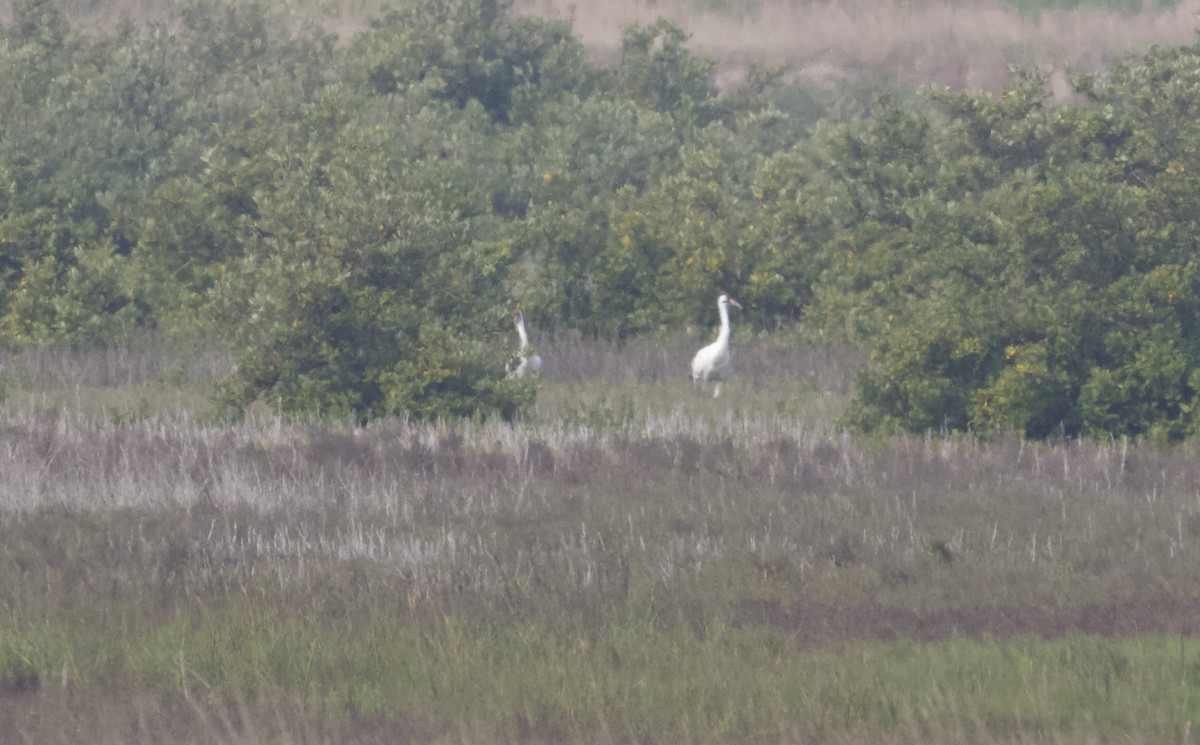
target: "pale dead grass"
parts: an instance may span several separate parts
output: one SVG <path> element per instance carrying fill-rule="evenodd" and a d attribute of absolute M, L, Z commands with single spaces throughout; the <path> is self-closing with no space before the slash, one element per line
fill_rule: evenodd
<path fill-rule="evenodd" d="M 613 61 L 619 52 L 622 29 L 630 23 L 650 23 L 660 17 L 672 20 L 691 35 L 691 47 L 718 60 L 716 84 L 723 89 L 737 85 L 751 61 L 785 66 L 795 81 L 832 87 L 845 79 L 878 74 L 912 86 L 930 84 L 975 91 L 998 92 L 1011 78 L 1010 66 L 1050 66 L 1057 72 L 1052 83 L 1057 93 L 1068 93 L 1065 71 L 1099 73 L 1123 56 L 1157 45 L 1187 44 L 1194 37 L 1200 0 L 1181 0 L 1169 9 L 1151 5 L 1137 14 L 1093 9 L 1048 11 L 1035 15 L 1023 15 L 999 0 L 907 2 L 899 0 L 852 0 L 848 1 L 760 0 L 745 3 L 753 12 L 723 13 L 699 10 L 693 0 L 601 0 L 584 4 L 569 0 L 515 0 L 518 13 L 573 20 L 573 29 L 598 61 Z M 347 40 L 389 4 L 386 0 L 277 0 L 273 5 L 297 32 L 315 26 Z M 75 21 L 110 26 L 123 14 L 140 21 L 166 21 L 184 4 L 181 0 L 61 0 L 60 4 Z M 0 0 L 0 23 L 12 17 L 12 0 Z"/>
<path fill-rule="evenodd" d="M 649 23 L 661 16 L 673 20 L 692 35 L 692 47 L 719 60 L 718 83 L 735 84 L 749 60 L 787 66 L 801 80 L 829 85 L 854 74 L 878 71 L 910 84 L 937 84 L 962 89 L 996 92 L 1010 79 L 1009 65 L 1044 65 L 1097 73 L 1125 54 L 1146 49 L 1152 44 L 1171 45 L 1185 44 L 1193 37 L 1200 0 L 1182 0 L 1174 8 L 1148 10 L 1135 15 L 1099 10 L 1051 11 L 1030 18 L 999 2 L 948 2 L 908 3 L 874 0 L 843 2 L 796 2 L 792 0 L 760 0 L 756 12 L 740 18 L 697 11 L 690 0 L 612 0 L 577 4 L 568 0 L 520 0 L 518 6 L 525 12 L 556 17 L 573 17 L 575 33 L 598 55 L 615 55 L 619 49 L 621 29 L 630 22 Z"/>

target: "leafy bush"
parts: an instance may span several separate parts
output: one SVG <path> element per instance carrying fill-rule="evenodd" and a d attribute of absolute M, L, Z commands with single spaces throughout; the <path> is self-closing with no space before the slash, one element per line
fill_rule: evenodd
<path fill-rule="evenodd" d="M 1031 74 L 997 100 L 959 94 L 929 93 L 925 108 L 888 104 L 862 122 L 824 137 L 821 152 L 833 174 L 831 207 L 821 217 L 829 234 L 826 279 L 818 290 L 825 324 L 864 339 L 874 351 L 852 419 L 860 425 L 1019 431 L 1034 437 L 1085 433 L 1152 436 L 1170 441 L 1194 432 L 1200 346 L 1195 342 L 1197 273 L 1192 256 L 1194 209 L 1181 195 L 1193 186 L 1200 146 L 1196 134 L 1179 129 L 1174 112 L 1200 106 L 1199 47 L 1157 52 L 1120 66 L 1108 81 L 1078 80 L 1079 89 L 1094 100 L 1088 107 L 1070 107 L 1050 101 L 1043 77 Z"/>
<path fill-rule="evenodd" d="M 329 110 L 358 112 L 324 118 L 325 130 L 303 132 L 282 127 L 257 128 L 229 138 L 210 158 L 212 188 L 238 183 L 246 190 L 235 225 L 234 245 L 241 247 L 203 299 L 206 312 L 230 325 L 241 353 L 238 373 L 227 388 L 230 402 L 243 406 L 264 393 L 287 411 L 364 416 L 402 410 L 426 416 L 495 411 L 511 416 L 530 397 L 530 389 L 503 382 L 505 343 L 492 319 L 504 318 L 507 303 L 503 280 L 513 255 L 509 243 L 487 240 L 489 203 L 468 187 L 479 164 L 468 145 L 488 123 L 483 109 L 471 105 L 435 136 L 397 137 L 386 125 L 389 102 L 358 101 L 352 109 L 339 102 Z M 267 154 L 249 161 L 237 154 L 244 151 Z"/>

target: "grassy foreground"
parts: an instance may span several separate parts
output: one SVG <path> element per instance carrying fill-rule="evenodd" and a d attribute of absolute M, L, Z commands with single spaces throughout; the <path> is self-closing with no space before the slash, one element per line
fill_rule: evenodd
<path fill-rule="evenodd" d="M 365 620 L 288 617 L 245 600 L 217 615 L 199 606 L 192 615 L 141 633 L 107 627 L 7 629 L 0 643 L 8 670 L 37 664 L 54 672 L 44 691 L 7 694 L 7 717 L 34 742 L 69 741 L 97 712 L 111 720 L 111 742 L 139 733 L 119 723 L 139 707 L 155 711 L 146 739 L 184 738 L 197 741 L 302 740 L 313 731 L 340 732 L 337 741 L 369 740 L 404 733 L 407 741 L 625 742 L 856 741 L 998 741 L 1040 739 L 1081 742 L 1120 735 L 1179 741 L 1196 714 L 1200 642 L 1160 637 L 1115 640 L 1077 634 L 1057 639 L 955 639 L 933 643 L 856 643 L 833 649 L 797 649 L 785 632 L 768 627 L 713 628 L 704 636 L 627 619 L 575 633 L 539 622 L 477 623 L 453 617 L 423 623 L 376 617 Z M 64 700 L 94 707 L 85 714 L 45 715 Z"/>
<path fill-rule="evenodd" d="M 1200 533 L 1200 463 L 1191 450 L 1163 451 L 1129 442 L 1036 444 L 933 436 L 864 442 L 835 428 L 858 357 L 850 350 L 746 341 L 736 351 L 740 373 L 719 400 L 692 389 L 680 372 L 695 341 L 657 345 L 543 344 L 548 369 L 537 408 L 523 424 L 377 422 L 365 428 L 283 421 L 263 411 L 237 424 L 207 419 L 203 394 L 229 363 L 218 355 L 189 355 L 157 343 L 116 352 L 11 354 L 0 363 L 0 734 L 16 742 L 131 742 L 1017 742 L 1188 741 L 1200 710 L 1200 589 L 1195 581 Z"/>

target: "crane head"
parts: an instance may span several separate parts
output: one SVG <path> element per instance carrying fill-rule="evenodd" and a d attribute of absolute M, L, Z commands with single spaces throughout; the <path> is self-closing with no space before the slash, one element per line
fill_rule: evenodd
<path fill-rule="evenodd" d="M 726 293 L 722 293 L 718 299 L 718 304 L 725 304 L 742 310 L 742 307 L 736 300 Z"/>

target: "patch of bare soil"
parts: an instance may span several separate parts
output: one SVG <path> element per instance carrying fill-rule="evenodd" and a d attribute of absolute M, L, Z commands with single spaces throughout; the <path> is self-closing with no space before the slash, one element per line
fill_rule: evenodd
<path fill-rule="evenodd" d="M 1081 605 L 1077 607 L 1052 608 L 1032 606 L 971 607 L 923 611 L 908 608 L 867 605 L 843 607 L 820 603 L 798 603 L 786 608 L 773 601 L 744 601 L 734 610 L 734 626 L 769 625 L 791 632 L 798 647 L 806 648 L 836 646 L 853 642 L 907 639 L 922 642 L 934 642 L 957 638 L 1033 636 L 1050 639 L 1073 633 L 1113 637 L 1126 637 L 1155 634 L 1200 637 L 1200 598 L 1183 599 L 1161 596 L 1143 600 Z"/>
<path fill-rule="evenodd" d="M 787 67 L 798 80 L 831 86 L 846 77 L 879 72 L 911 85 L 935 84 L 957 89 L 997 92 L 1011 77 L 1010 65 L 1054 67 L 1057 72 L 1055 87 L 1068 90 L 1064 71 L 1099 72 L 1130 52 L 1145 51 L 1151 45 L 1185 45 L 1194 37 L 1200 0 L 1183 0 L 1167 9 L 1150 3 L 1138 14 L 1094 9 L 1046 11 L 1035 16 L 1021 14 L 998 0 L 907 2 L 887 0 L 853 0 L 849 2 L 790 0 L 760 0 L 753 11 L 739 17 L 696 10 L 693 0 L 605 0 L 580 4 L 570 0 L 517 0 L 522 12 L 552 17 L 573 18 L 575 32 L 598 56 L 617 54 L 622 27 L 631 23 L 649 23 L 660 17 L 671 19 L 692 35 L 692 47 L 718 60 L 718 83 L 723 88 L 738 81 L 747 63 L 753 60 Z"/>

